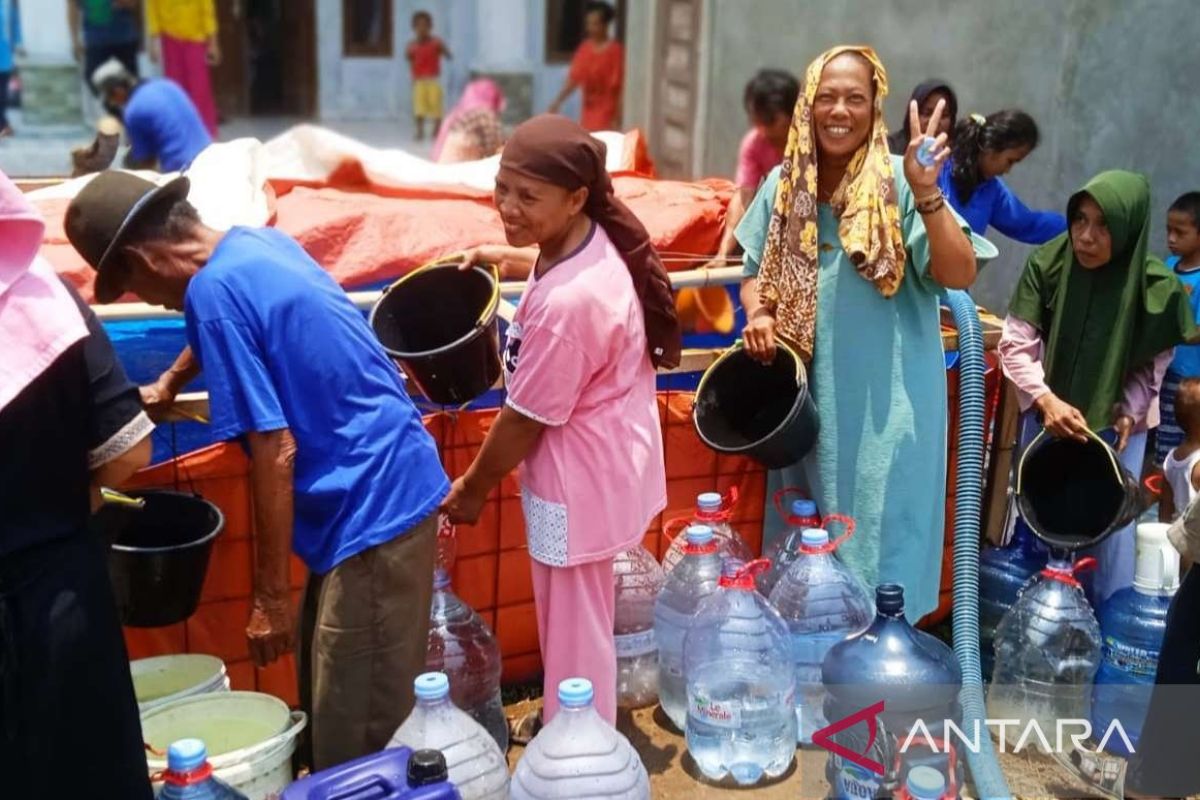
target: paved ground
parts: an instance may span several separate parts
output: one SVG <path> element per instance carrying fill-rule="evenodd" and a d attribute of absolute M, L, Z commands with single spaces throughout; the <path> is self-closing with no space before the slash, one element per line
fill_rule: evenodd
<path fill-rule="evenodd" d="M 0 169 L 11 177 L 50 177 L 68 175 L 71 169 L 69 152 L 74 148 L 89 144 L 95 134 L 81 124 L 78 128 L 59 128 L 43 131 L 22 130 L 20 111 L 10 112 L 17 135 L 0 140 Z M 374 146 L 405 149 L 417 155 L 428 155 L 429 142 L 417 143 L 412 140 L 411 127 L 409 121 L 317 121 L 317 123 Z M 249 117 L 230 120 L 220 129 L 220 140 L 228 140 L 250 136 L 264 141 L 305 120 L 280 117 Z"/>
<path fill-rule="evenodd" d="M 650 776 L 652 797 L 656 800 L 706 800 L 710 798 L 752 797 L 756 800 L 803 800 L 828 797 L 829 785 L 824 776 L 825 752 L 819 749 L 799 750 L 796 765 L 777 782 L 748 789 L 739 788 L 731 782 L 717 785 L 703 780 L 687 752 L 686 742 L 657 707 L 619 712 L 618 727 L 637 749 Z M 1002 756 L 1001 764 L 1011 792 L 1018 798 L 1090 798 L 1099 796 L 1076 780 L 1054 761 L 1046 757 L 1022 754 Z M 517 719 L 540 705 L 540 700 L 528 700 L 508 705 L 505 710 L 510 718 Z M 509 767 L 514 768 L 524 749 L 515 744 L 508 752 Z M 962 793 L 963 797 L 974 797 L 969 786 Z"/>

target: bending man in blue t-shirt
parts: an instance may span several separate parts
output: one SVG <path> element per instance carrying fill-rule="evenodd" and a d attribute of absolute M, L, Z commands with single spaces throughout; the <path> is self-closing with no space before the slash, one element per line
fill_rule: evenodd
<path fill-rule="evenodd" d="M 436 544 L 437 509 L 450 488 L 435 447 L 392 364 L 363 317 L 340 288 L 291 238 L 273 229 L 234 228 L 226 234 L 203 225 L 186 198 L 188 179 L 181 177 L 159 188 L 129 173 L 100 173 L 70 204 L 64 221 L 68 239 L 96 270 L 96 298 L 107 303 L 129 290 L 148 302 L 184 311 L 188 343 L 206 376 L 215 438 L 243 441 L 249 449 L 256 538 L 253 605 L 247 632 L 251 656 L 259 666 L 273 662 L 293 647 L 297 619 L 289 595 L 288 551 L 293 549 L 311 570 L 300 620 L 300 694 L 312 715 L 313 766 L 319 770 L 383 748 L 413 706 L 413 679 L 424 669 Z"/>
<path fill-rule="evenodd" d="M 156 168 L 163 172 L 181 171 L 187 168 L 201 151 L 212 143 L 212 139 L 191 99 L 179 85 L 167 78 L 137 79 L 115 57 L 97 68 L 90 78 L 109 111 L 122 119 L 131 148 L 125 160 L 125 166 L 132 169 Z"/>

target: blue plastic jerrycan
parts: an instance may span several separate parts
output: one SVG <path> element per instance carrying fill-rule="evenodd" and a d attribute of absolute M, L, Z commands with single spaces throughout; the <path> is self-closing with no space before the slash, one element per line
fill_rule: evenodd
<path fill-rule="evenodd" d="M 282 800 L 461 800 L 459 792 L 449 781 L 445 759 L 439 750 L 412 750 L 406 747 L 399 747 L 362 757 L 312 775 L 290 785 L 282 794 Z"/>

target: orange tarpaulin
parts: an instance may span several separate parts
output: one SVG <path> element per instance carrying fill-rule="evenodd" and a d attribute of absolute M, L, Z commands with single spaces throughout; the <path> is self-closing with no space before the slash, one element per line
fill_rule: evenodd
<path fill-rule="evenodd" d="M 215 541 L 199 607 L 193 616 L 178 625 L 152 629 L 126 628 L 130 659 L 185 652 L 210 653 L 226 661 L 233 688 L 266 691 L 297 705 L 294 659 L 290 656 L 265 669 L 256 669 L 249 659 L 244 630 L 249 616 L 253 574 L 252 515 L 248 461 L 238 444 L 226 443 L 208 447 L 140 472 L 134 482 L 137 487 L 173 487 L 198 492 L 222 508 L 227 526 Z M 458 526 L 453 588 L 496 632 L 503 660 L 503 680 L 507 683 L 536 679 L 541 668 L 525 532 L 517 481 L 511 475 L 492 493 L 477 526 Z M 658 396 L 666 459 L 668 506 L 647 532 L 643 543 L 660 559 L 669 544 L 661 529 L 664 521 L 690 513 L 698 493 L 737 487 L 740 497 L 731 522 L 756 552 L 760 551 L 766 473 L 746 457 L 719 456 L 700 441 L 691 422 L 692 394 L 664 391 Z M 446 471 L 459 476 L 477 453 L 498 409 L 427 416 L 425 425 L 438 443 Z M 292 590 L 297 603 L 306 575 L 302 563 L 292 557 Z"/>

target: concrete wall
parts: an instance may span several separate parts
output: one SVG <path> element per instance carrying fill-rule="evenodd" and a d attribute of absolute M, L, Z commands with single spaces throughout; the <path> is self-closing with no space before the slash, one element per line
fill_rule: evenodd
<path fill-rule="evenodd" d="M 1006 107 L 1023 107 L 1040 122 L 1043 144 L 1006 179 L 1029 205 L 1063 208 L 1068 195 L 1096 171 L 1118 167 L 1138 170 L 1150 176 L 1154 199 L 1152 246 L 1160 253 L 1165 249 L 1165 207 L 1181 192 L 1200 187 L 1200 147 L 1195 144 L 1200 125 L 1195 52 L 1187 43 L 1200 40 L 1200 17 L 1189 0 L 901 0 L 709 0 L 711 39 L 707 54 L 708 105 L 696 125 L 703 153 L 698 160 L 705 174 L 732 174 L 737 143 L 747 124 L 740 103 L 744 82 L 761 66 L 785 67 L 799 74 L 825 48 L 842 42 L 869 43 L 879 51 L 890 75 L 889 125 L 896 125 L 912 86 L 931 75 L 950 79 L 958 92 L 962 112 L 988 112 Z M 1002 310 L 1029 248 L 993 234 L 1003 256 L 986 269 L 974 290 L 981 303 Z M 639 38 L 640 51 L 632 52 L 638 26 L 630 25 L 630 73 L 649 68 L 651 39 Z M 648 118 L 644 89 L 631 80 L 627 106 L 641 124 Z M 650 30 L 648 19 L 641 27 L 643 35 Z"/>

